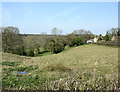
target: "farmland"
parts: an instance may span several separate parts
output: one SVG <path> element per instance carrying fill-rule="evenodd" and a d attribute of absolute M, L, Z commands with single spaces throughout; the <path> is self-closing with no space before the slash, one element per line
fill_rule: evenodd
<path fill-rule="evenodd" d="M 110 2 L 106 3 L 102 2 L 92 2 L 88 3 L 82 2 L 64 2 L 58 1 L 60 2 L 2 2 L 1 7 L 4 12 L 0 13 L 3 15 L 0 28 L 0 53 L 0 57 L 1 70 L 0 68 L 1 79 L 0 83 L 2 92 L 11 91 L 25 91 L 25 92 L 46 90 L 47 91 L 57 90 L 58 91 L 71 90 L 69 91 L 78 90 L 88 91 L 105 90 L 112 90 L 119 91 L 120 80 L 118 75 L 120 73 L 118 60 L 119 56 L 118 49 L 120 45 L 120 29 L 117 17 L 119 8 L 118 2 Z"/>
<path fill-rule="evenodd" d="M 82 90 L 93 89 L 99 89 L 97 90 L 104 89 L 115 89 L 117 88 L 117 84 L 118 78 L 117 79 L 118 73 L 118 48 L 105 46 L 100 46 L 92 44 L 84 44 L 86 45 L 82 45 L 75 47 L 70 47 L 61 52 L 57 54 L 51 54 L 33 57 L 23 56 L 7 53 L 3 53 L 2 60 L 3 60 L 2 65 L 2 70 L 3 68 L 2 75 L 2 81 L 3 89 L 15 89 L 13 90 L 20 89 L 33 89 L 56 90 L 63 90 L 61 89 L 68 90 L 74 90 L 78 89 Z M 16 72 L 20 71 L 23 71 L 24 70 L 28 73 L 24 74 L 19 74 Z"/>

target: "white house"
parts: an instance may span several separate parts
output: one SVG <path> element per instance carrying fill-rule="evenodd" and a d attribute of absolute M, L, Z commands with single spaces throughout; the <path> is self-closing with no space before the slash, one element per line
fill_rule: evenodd
<path fill-rule="evenodd" d="M 111 39 L 111 41 L 116 42 L 120 42 L 120 36 L 113 36 Z"/>
<path fill-rule="evenodd" d="M 87 40 L 87 43 L 92 43 L 92 41 L 91 40 Z"/>
<path fill-rule="evenodd" d="M 96 43 L 98 40 L 99 39 L 95 37 L 94 39 L 94 43 Z"/>
<path fill-rule="evenodd" d="M 115 41 L 115 37 L 113 36 L 111 39 L 111 41 Z"/>

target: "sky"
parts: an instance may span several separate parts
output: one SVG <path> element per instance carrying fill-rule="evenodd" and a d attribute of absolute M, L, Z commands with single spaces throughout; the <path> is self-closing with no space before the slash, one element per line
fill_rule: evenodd
<path fill-rule="evenodd" d="M 18 27 L 20 31 L 20 33 L 31 34 L 39 34 L 43 32 L 50 34 L 52 29 L 55 27 L 58 29 L 62 30 L 63 34 L 67 34 L 72 32 L 75 30 L 81 30 L 79 29 L 89 30 L 94 34 L 100 34 L 105 35 L 106 31 L 112 28 L 117 27 L 118 27 L 118 3 L 116 2 L 3 2 L 2 5 L 2 26 L 4 27 L 11 26 Z"/>

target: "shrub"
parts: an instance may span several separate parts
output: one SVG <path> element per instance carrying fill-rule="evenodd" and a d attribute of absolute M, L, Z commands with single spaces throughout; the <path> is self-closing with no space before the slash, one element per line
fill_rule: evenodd
<path fill-rule="evenodd" d="M 64 50 L 64 46 L 62 44 L 56 43 L 55 42 L 54 53 L 58 53 Z"/>
<path fill-rule="evenodd" d="M 28 54 L 28 56 L 34 56 L 34 51 L 32 50 L 30 50 Z"/>
<path fill-rule="evenodd" d="M 34 55 L 34 51 L 31 47 L 31 49 L 27 49 L 25 52 L 26 56 L 30 56 L 33 57 Z"/>
<path fill-rule="evenodd" d="M 79 46 L 82 42 L 82 40 L 78 37 L 74 37 L 76 38 L 69 39 L 68 44 L 70 47 Z"/>
<path fill-rule="evenodd" d="M 51 40 L 50 45 L 49 43 L 48 47 L 51 53 L 58 53 L 64 50 L 64 45 L 62 43 L 56 42 L 53 40 Z"/>

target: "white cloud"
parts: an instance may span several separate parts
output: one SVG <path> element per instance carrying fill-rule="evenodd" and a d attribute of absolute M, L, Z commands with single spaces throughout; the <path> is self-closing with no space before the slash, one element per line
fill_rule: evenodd
<path fill-rule="evenodd" d="M 55 19 L 59 19 L 61 17 L 67 16 L 68 15 L 69 17 L 69 13 L 70 14 L 76 10 L 78 8 L 72 8 L 65 10 L 59 13 L 49 17 L 50 18 L 46 19 L 46 23 L 47 21 L 48 23 L 54 21 Z"/>

